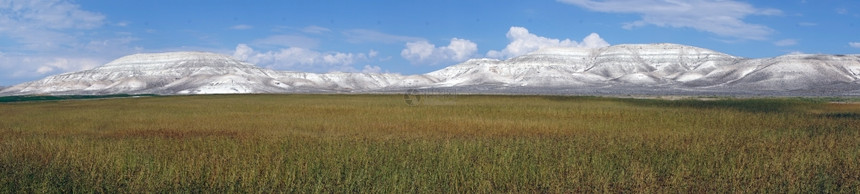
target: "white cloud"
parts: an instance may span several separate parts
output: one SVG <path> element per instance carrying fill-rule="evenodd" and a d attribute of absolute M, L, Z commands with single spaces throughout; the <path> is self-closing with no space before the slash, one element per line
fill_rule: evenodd
<path fill-rule="evenodd" d="M 84 10 L 78 5 L 66 0 L 0 0 L 0 37 L 11 40 L 2 48 L 4 53 L 0 58 L 0 85 L 15 84 L 25 81 L 35 80 L 50 75 L 93 68 L 117 57 L 137 51 L 141 48 L 130 47 L 129 43 L 139 40 L 130 33 L 114 33 L 96 32 L 101 26 L 107 25 L 123 27 L 129 25 L 129 21 L 123 21 L 107 23 L 106 18 L 103 14 Z"/>
<path fill-rule="evenodd" d="M 849 42 L 849 46 L 855 48 L 860 48 L 860 42 Z"/>
<path fill-rule="evenodd" d="M 0 77 L 4 78 L 0 81 L 0 85 L 5 85 L 16 84 L 25 81 L 29 81 L 49 75 L 57 74 L 67 72 L 91 69 L 103 64 L 108 61 L 95 57 L 69 57 L 65 56 L 49 57 L 10 54 L 0 55 Z"/>
<path fill-rule="evenodd" d="M 414 64 L 436 64 L 442 62 L 459 62 L 464 61 L 474 56 L 477 51 L 477 44 L 465 39 L 452 38 L 448 46 L 438 47 L 424 40 L 406 43 L 406 47 L 401 51 L 401 56 Z"/>
<path fill-rule="evenodd" d="M 610 46 L 610 44 L 600 37 L 599 34 L 595 33 L 591 33 L 583 39 L 584 40 L 580 43 L 579 47 L 590 48 L 596 48 Z"/>
<path fill-rule="evenodd" d="M 237 30 L 246 30 L 254 28 L 252 27 L 254 26 L 243 24 L 238 24 L 240 25 L 235 25 L 230 27 L 230 29 Z"/>
<path fill-rule="evenodd" d="M 384 43 L 390 43 L 411 42 L 424 40 L 421 38 L 388 34 L 372 30 L 362 29 L 353 29 L 351 30 L 347 30 L 343 32 L 343 35 L 346 36 L 346 40 L 351 43 L 379 42 Z"/>
<path fill-rule="evenodd" d="M 256 50 L 255 52 L 252 48 L 245 44 L 239 44 L 234 51 L 234 52 L 233 56 L 238 59 L 243 61 L 250 62 L 251 60 L 255 60 L 257 59 L 252 59 L 253 55 L 256 55 Z"/>
<path fill-rule="evenodd" d="M 433 53 L 436 48 L 435 45 L 429 43 L 425 41 L 420 41 L 416 42 L 412 42 L 406 43 L 406 48 L 401 52 L 401 56 L 410 60 L 419 60 L 428 59 Z"/>
<path fill-rule="evenodd" d="M 308 26 L 300 30 L 302 31 L 302 32 L 314 34 L 319 34 L 327 32 L 331 32 L 331 30 L 327 28 L 322 27 L 313 25 L 309 26 Z"/>
<path fill-rule="evenodd" d="M 320 52 L 304 48 L 296 47 L 291 47 L 274 51 L 259 52 L 245 44 L 238 44 L 234 52 L 234 57 L 244 61 L 268 68 L 283 70 L 317 72 L 344 71 L 356 71 L 351 65 L 359 61 L 364 61 L 370 58 L 369 54 L 362 53 Z"/>
<path fill-rule="evenodd" d="M 594 11 L 614 13 L 629 13 L 641 15 L 643 19 L 625 24 L 623 28 L 628 29 L 649 25 L 653 25 L 661 27 L 673 27 L 677 28 L 686 27 L 716 34 L 722 36 L 744 39 L 759 40 L 765 40 L 775 30 L 763 25 L 745 23 L 742 19 L 749 15 L 781 15 L 782 11 L 775 9 L 758 9 L 747 3 L 728 0 L 619 0 L 605 1 L 583 0 L 558 0 L 562 2 L 575 5 Z"/>
<path fill-rule="evenodd" d="M 578 43 L 569 39 L 562 40 L 543 37 L 530 33 L 526 28 L 514 26 L 510 28 L 506 36 L 511 42 L 501 51 L 492 50 L 487 53 L 487 57 L 494 58 L 509 58 L 518 56 L 532 52 L 542 48 L 551 47 L 571 47 L 594 48 L 609 46 L 610 44 L 603 40 L 597 33 L 592 33 L 583 39 L 582 43 Z"/>
<path fill-rule="evenodd" d="M 54 58 L 47 62 L 42 64 L 37 68 L 36 72 L 40 74 L 44 74 L 54 72 L 58 70 L 61 72 L 77 71 L 95 68 L 96 67 L 102 64 L 100 61 L 92 59 L 86 58 Z"/>
<path fill-rule="evenodd" d="M 319 45 L 319 41 L 315 39 L 303 36 L 295 35 L 275 35 L 260 39 L 252 41 L 252 44 L 260 46 L 267 46 L 290 47 L 311 48 L 315 48 Z"/>
<path fill-rule="evenodd" d="M 126 53 L 130 51 L 136 52 L 140 50 L 135 50 L 124 47 L 134 41 L 140 40 L 138 38 L 129 36 L 125 36 L 127 37 L 122 37 L 109 39 L 93 40 L 83 45 L 87 52 L 103 53 L 115 53 L 117 52 Z"/>
<path fill-rule="evenodd" d="M 81 10 L 79 6 L 62 0 L 13 0 L 0 2 L 0 35 L 6 35 L 12 37 L 26 49 L 37 50 L 54 49 L 75 44 L 76 38 L 63 32 L 65 30 L 80 30 L 91 29 L 99 27 L 104 23 L 105 16 L 97 13 Z"/>
<path fill-rule="evenodd" d="M 774 42 L 774 45 L 779 46 L 788 46 L 795 45 L 799 42 L 795 39 L 784 39 L 782 40 L 781 40 Z"/>
<path fill-rule="evenodd" d="M 5 10 L 1 17 L 3 22 L 12 22 L 20 24 L 24 24 L 30 27 L 35 27 L 53 29 L 91 29 L 101 26 L 105 17 L 100 14 L 79 9 L 79 6 L 62 0 L 11 0 L 0 2 L 0 10 Z"/>
<path fill-rule="evenodd" d="M 365 65 L 361 72 L 364 73 L 381 73 L 382 71 L 381 67 L 377 66 Z"/>

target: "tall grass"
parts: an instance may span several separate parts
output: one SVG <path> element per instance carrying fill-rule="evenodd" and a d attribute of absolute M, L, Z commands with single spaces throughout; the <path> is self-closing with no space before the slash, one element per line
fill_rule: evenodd
<path fill-rule="evenodd" d="M 548 192 L 557 193 L 580 192 L 855 192 L 860 191 L 860 112 L 860 104 L 831 104 L 813 100 L 783 99 L 762 99 L 705 101 L 689 100 L 677 101 L 574 97 L 510 96 L 456 96 L 456 102 L 427 106 L 407 106 L 398 95 L 212 95 L 133 98 L 0 104 L 0 193 L 35 192 L 335 192 Z"/>

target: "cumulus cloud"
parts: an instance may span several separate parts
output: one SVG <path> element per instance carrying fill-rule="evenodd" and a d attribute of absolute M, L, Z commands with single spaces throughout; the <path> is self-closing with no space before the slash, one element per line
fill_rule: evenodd
<path fill-rule="evenodd" d="M 551 47 L 570 47 L 593 48 L 603 47 L 611 45 L 597 35 L 596 33 L 592 33 L 583 39 L 581 43 L 568 39 L 562 40 L 543 37 L 530 33 L 526 28 L 514 26 L 510 28 L 506 36 L 511 42 L 501 51 L 492 50 L 487 53 L 487 57 L 494 58 L 509 58 L 518 56 L 532 52 L 542 48 Z"/>
<path fill-rule="evenodd" d="M 414 64 L 437 64 L 441 62 L 459 62 L 464 61 L 474 56 L 477 51 L 477 44 L 465 39 L 452 38 L 448 46 L 438 47 L 424 40 L 411 42 L 406 42 L 406 47 L 401 52 L 401 56 Z"/>
<path fill-rule="evenodd" d="M 855 48 L 860 48 L 860 42 L 849 42 L 849 46 Z"/>
<path fill-rule="evenodd" d="M 649 25 L 653 25 L 661 27 L 691 28 L 727 37 L 755 40 L 764 40 L 775 30 L 763 25 L 751 24 L 742 20 L 748 15 L 781 15 L 782 11 L 775 9 L 764 9 L 756 8 L 748 3 L 729 0 L 609 0 L 605 1 L 585 0 L 557 0 L 561 2 L 578 6 L 594 11 L 612 13 L 628 13 L 641 15 L 643 19 L 624 24 L 623 28 L 628 29 Z"/>
<path fill-rule="evenodd" d="M 323 52 L 297 47 L 293 47 L 272 51 L 267 51 L 263 52 L 257 51 L 245 44 L 238 44 L 233 55 L 238 59 L 261 66 L 272 69 L 296 71 L 319 72 L 342 71 L 357 71 L 352 65 L 359 61 L 364 61 L 370 58 L 370 54 L 360 53 Z"/>
<path fill-rule="evenodd" d="M 795 45 L 799 42 L 795 39 L 784 39 L 782 40 L 781 40 L 774 42 L 774 45 L 779 46 L 788 46 Z"/>

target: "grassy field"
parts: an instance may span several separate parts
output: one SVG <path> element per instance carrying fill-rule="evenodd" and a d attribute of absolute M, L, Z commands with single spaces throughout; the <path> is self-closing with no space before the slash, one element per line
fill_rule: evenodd
<path fill-rule="evenodd" d="M 557 193 L 580 192 L 774 192 L 833 192 L 860 193 L 860 103 L 828 103 L 819 99 L 740 99 L 707 101 L 689 100 L 653 100 L 586 97 L 520 96 L 461 96 L 442 98 L 443 102 L 408 106 L 401 95 L 208 95 L 10 103 L 0 104 L 0 193 L 44 192 L 257 192 L 278 191 L 307 193 L 330 192 L 438 193 L 443 192 L 544 192 Z"/>

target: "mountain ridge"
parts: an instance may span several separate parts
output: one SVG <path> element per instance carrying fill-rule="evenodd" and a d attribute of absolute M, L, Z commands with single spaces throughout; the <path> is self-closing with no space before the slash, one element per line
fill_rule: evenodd
<path fill-rule="evenodd" d="M 0 89 L 0 95 L 46 95 L 129 94 L 168 94 L 259 93 L 358 93 L 399 92 L 416 88 L 447 88 L 464 93 L 519 93 L 597 95 L 653 94 L 716 95 L 817 95 L 850 96 L 860 95 L 860 55 L 792 54 L 769 58 L 743 58 L 699 47 L 667 43 L 654 44 L 626 44 L 597 48 L 545 48 L 523 55 L 504 60 L 483 58 L 473 59 L 424 74 L 406 75 L 387 73 L 311 73 L 265 69 L 226 55 L 202 52 L 180 52 L 137 54 L 125 56 L 93 69 L 61 74 Z"/>

